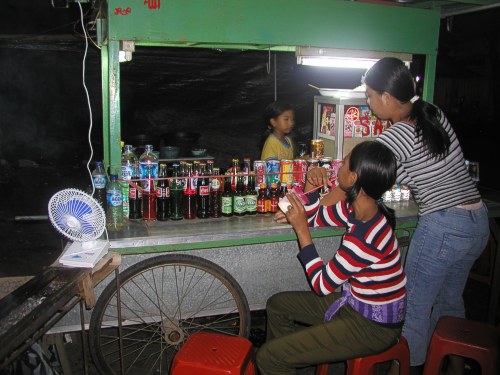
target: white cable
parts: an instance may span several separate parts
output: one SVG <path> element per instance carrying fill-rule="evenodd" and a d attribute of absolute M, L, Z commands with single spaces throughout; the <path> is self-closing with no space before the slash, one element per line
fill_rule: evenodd
<path fill-rule="evenodd" d="M 85 41 L 85 47 L 84 56 L 82 62 L 82 82 L 86 95 L 89 112 L 90 120 L 88 135 L 88 141 L 90 149 L 90 155 L 89 159 L 87 163 L 87 168 L 92 184 L 92 197 L 95 192 L 95 188 L 94 183 L 92 177 L 92 172 L 90 169 L 90 164 L 93 157 L 93 149 L 91 140 L 92 126 L 93 128 L 92 110 L 90 101 L 89 94 L 85 81 L 85 64 L 87 55 L 88 47 L 88 37 L 84 23 L 84 19 L 82 7 L 80 2 L 77 2 L 80 12 L 82 30 L 83 30 Z"/>

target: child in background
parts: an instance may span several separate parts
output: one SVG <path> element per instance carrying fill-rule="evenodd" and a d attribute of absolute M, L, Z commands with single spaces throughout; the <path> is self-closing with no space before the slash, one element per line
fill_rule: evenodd
<path fill-rule="evenodd" d="M 261 156 L 261 160 L 266 160 L 275 159 L 279 160 L 286 159 L 294 159 L 294 147 L 292 138 L 289 135 L 293 128 L 295 123 L 295 113 L 293 107 L 289 104 L 277 101 L 268 105 L 265 110 L 264 115 L 265 120 L 269 129 L 270 134 L 268 134 L 263 147 Z"/>
<path fill-rule="evenodd" d="M 308 173 L 305 191 L 310 201 L 304 207 L 294 193 L 286 194 L 291 204 L 286 213 L 276 213 L 275 220 L 280 223 L 289 222 L 295 231 L 299 242 L 300 250 L 298 257 L 304 268 L 313 291 L 287 291 L 273 295 L 267 302 L 267 342 L 257 351 L 257 364 L 261 375 L 294 374 L 296 369 L 319 364 L 343 361 L 348 359 L 367 356 L 382 352 L 395 344 L 400 336 L 404 320 L 406 297 L 406 279 L 394 230 L 395 220 L 394 214 L 381 201 L 382 194 L 392 186 L 396 177 L 396 160 L 390 149 L 376 141 L 359 143 L 346 158 L 338 174 L 338 186 L 320 201 L 315 186 L 330 185 L 325 168 L 313 168 Z M 311 237 L 309 226 L 344 226 L 346 231 L 338 249 L 332 249 L 332 259 L 326 262 L 319 256 Z M 298 328 L 295 323 L 308 326 Z M 338 291 L 341 285 L 343 289 L 342 295 Z"/>

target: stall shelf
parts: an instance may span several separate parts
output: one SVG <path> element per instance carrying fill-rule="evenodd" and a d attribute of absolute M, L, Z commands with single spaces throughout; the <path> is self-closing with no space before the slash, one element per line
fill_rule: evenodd
<path fill-rule="evenodd" d="M 246 245 L 265 244 L 286 241 L 296 241 L 296 236 L 290 225 L 276 223 L 271 214 L 224 218 L 213 218 L 162 222 L 154 221 L 131 221 L 121 232 L 110 232 L 111 248 L 123 255 L 127 254 L 150 253 L 169 251 L 177 251 Z M 414 201 L 387 202 L 387 204 L 396 210 L 398 221 L 397 230 L 411 230 L 416 224 L 417 207 Z M 313 238 L 325 238 L 342 235 L 346 229 L 338 227 L 323 227 L 321 228 L 311 228 Z"/>

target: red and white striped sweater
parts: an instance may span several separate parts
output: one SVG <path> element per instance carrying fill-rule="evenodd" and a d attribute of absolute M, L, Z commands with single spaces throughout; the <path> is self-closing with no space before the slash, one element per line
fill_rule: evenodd
<path fill-rule="evenodd" d="M 350 282 L 353 297 L 363 302 L 371 304 L 384 304 L 399 300 L 406 296 L 406 277 L 401 262 L 401 258 L 396 237 L 389 223 L 383 214 L 379 211 L 369 222 L 362 222 L 355 219 L 353 208 L 345 202 L 340 202 L 332 206 L 323 206 L 319 204 L 318 194 L 308 194 L 311 203 L 305 206 L 308 217 L 309 226 L 346 226 L 347 231 L 344 235 L 338 251 L 326 265 L 318 254 L 314 244 L 307 246 L 301 250 L 298 256 L 306 271 L 310 283 L 317 295 L 327 295 L 333 292 L 346 281 Z"/>

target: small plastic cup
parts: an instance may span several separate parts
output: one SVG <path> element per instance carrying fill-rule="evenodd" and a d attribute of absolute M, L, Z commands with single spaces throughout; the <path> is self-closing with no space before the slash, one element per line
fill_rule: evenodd
<path fill-rule="evenodd" d="M 291 190 L 298 198 L 300 202 L 304 205 L 309 203 L 309 199 L 308 198 L 299 187 L 294 186 Z M 291 206 L 291 204 L 286 196 L 285 196 L 279 200 L 278 205 L 281 210 L 285 213 L 288 211 L 289 206 Z"/>

